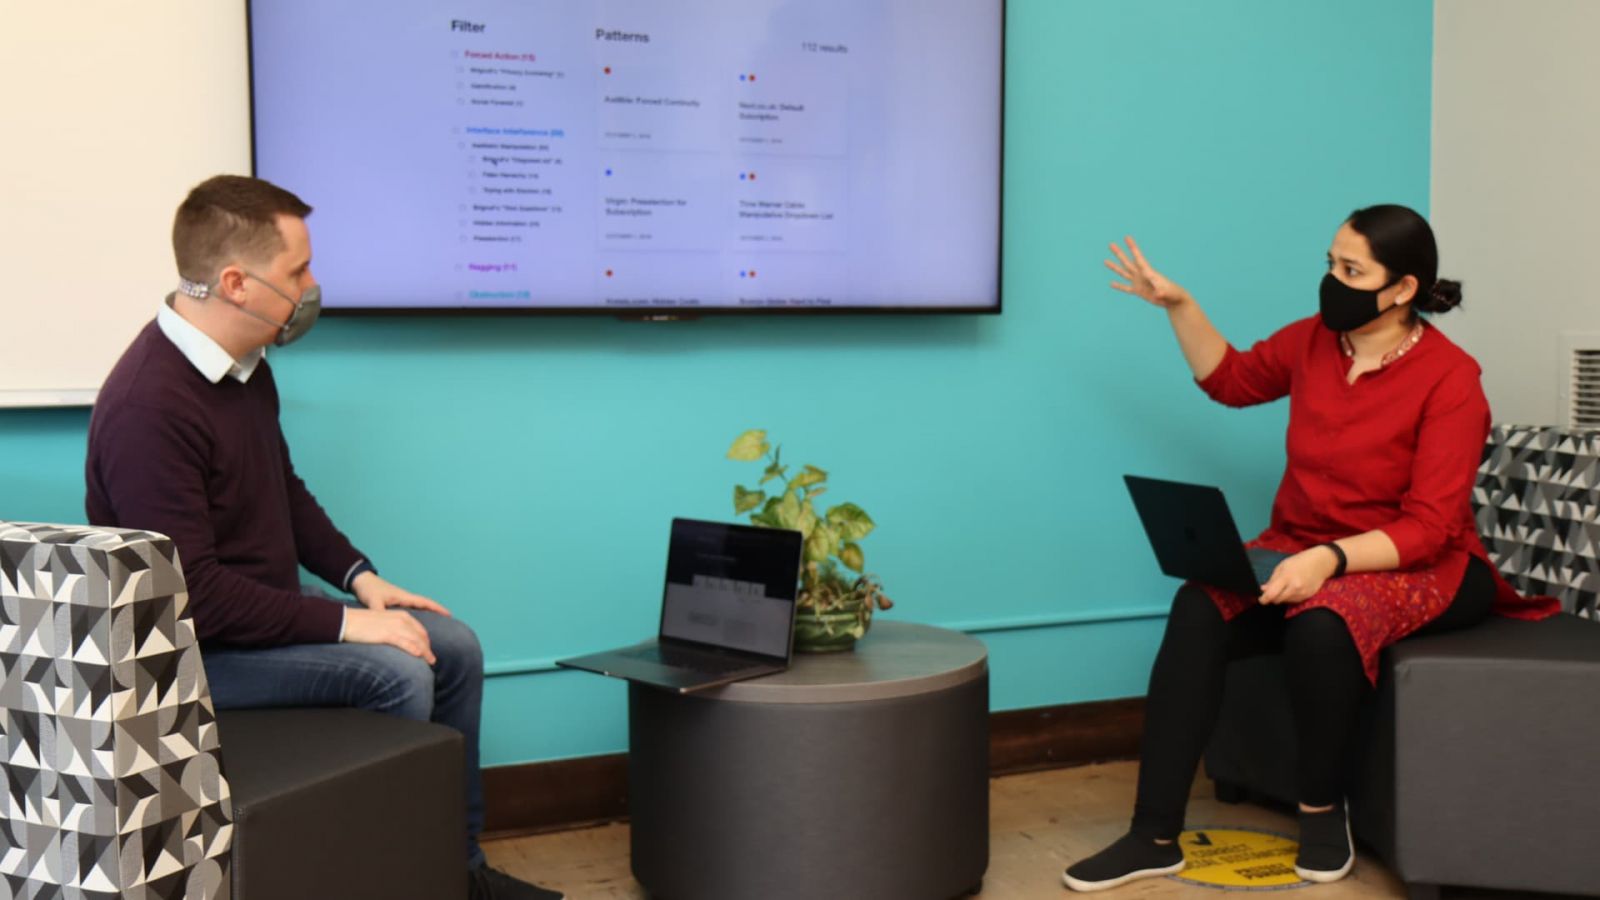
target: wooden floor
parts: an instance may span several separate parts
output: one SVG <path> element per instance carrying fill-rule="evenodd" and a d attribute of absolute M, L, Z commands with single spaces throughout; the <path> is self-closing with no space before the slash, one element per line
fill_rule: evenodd
<path fill-rule="evenodd" d="M 1125 762 L 1008 776 L 991 781 L 991 858 L 981 897 L 987 900 L 1065 899 L 1074 895 L 1060 884 L 1062 868 L 1103 847 L 1126 831 L 1134 793 L 1135 763 Z M 630 876 L 627 825 L 615 825 L 491 842 L 485 846 L 491 864 L 518 876 L 565 891 L 570 900 L 645 900 L 646 893 Z M 1188 826 L 1251 826 L 1296 835 L 1292 817 L 1248 804 L 1229 806 L 1213 800 L 1209 783 L 1197 780 L 1188 816 Z M 1388 870 L 1363 855 L 1349 877 L 1338 883 L 1305 888 L 1307 900 L 1342 900 L 1346 898 L 1405 898 L 1404 888 Z M 1218 891 L 1164 879 L 1150 879 L 1101 895 L 1109 898 L 1221 897 Z"/>

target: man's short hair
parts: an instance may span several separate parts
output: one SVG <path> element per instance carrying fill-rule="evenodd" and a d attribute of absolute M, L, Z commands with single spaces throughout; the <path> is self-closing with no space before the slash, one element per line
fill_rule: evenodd
<path fill-rule="evenodd" d="M 175 258 L 180 277 L 208 285 L 222 267 L 236 260 L 264 262 L 283 250 L 285 245 L 275 222 L 278 215 L 304 219 L 313 209 L 291 192 L 263 180 L 244 176 L 218 175 L 197 185 L 179 206 L 174 219 L 172 238 Z"/>

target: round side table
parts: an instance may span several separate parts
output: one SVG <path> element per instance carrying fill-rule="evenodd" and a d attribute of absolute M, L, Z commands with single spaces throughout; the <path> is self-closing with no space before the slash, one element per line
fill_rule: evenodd
<path fill-rule="evenodd" d="M 637 685 L 629 685 L 629 793 L 633 874 L 653 897 L 663 900 L 817 900 L 822 897 L 885 900 L 944 900 L 979 890 L 988 861 L 988 680 L 986 647 L 972 636 L 929 626 L 879 620 L 853 652 L 797 656 L 786 672 L 686 696 Z"/>

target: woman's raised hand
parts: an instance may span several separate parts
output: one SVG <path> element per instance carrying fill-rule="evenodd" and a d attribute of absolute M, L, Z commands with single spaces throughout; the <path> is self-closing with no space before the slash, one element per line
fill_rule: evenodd
<path fill-rule="evenodd" d="M 1165 278 L 1149 264 L 1133 238 L 1129 235 L 1126 239 L 1127 253 L 1116 243 L 1111 243 L 1110 248 L 1118 261 L 1105 260 L 1105 265 L 1125 281 L 1111 281 L 1112 288 L 1137 296 L 1154 305 L 1169 309 L 1191 299 L 1186 290 Z"/>

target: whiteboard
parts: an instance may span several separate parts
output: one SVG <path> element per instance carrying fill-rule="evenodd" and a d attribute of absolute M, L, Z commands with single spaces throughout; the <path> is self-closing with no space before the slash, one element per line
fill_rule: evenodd
<path fill-rule="evenodd" d="M 116 360 L 176 282 L 169 235 L 173 213 L 191 186 L 216 173 L 250 173 L 245 3 L 192 0 L 129 3 L 122 0 L 61 0 L 50 3 L 7 3 L 0 37 L 0 279 L 0 407 L 87 405 Z"/>

